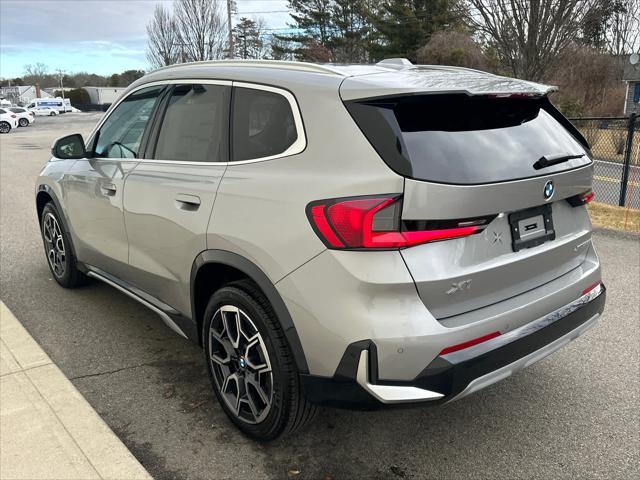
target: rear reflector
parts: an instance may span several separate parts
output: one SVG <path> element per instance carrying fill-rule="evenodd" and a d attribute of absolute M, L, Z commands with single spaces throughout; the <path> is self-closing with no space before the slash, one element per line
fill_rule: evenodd
<path fill-rule="evenodd" d="M 567 198 L 567 201 L 574 207 L 581 206 L 587 204 L 593 200 L 595 196 L 595 191 L 589 190 L 580 194 Z"/>
<path fill-rule="evenodd" d="M 393 249 L 404 248 L 424 243 L 468 236 L 482 231 L 488 222 L 486 218 L 478 219 L 466 219 L 459 221 L 421 221 L 401 222 L 401 196 L 397 195 L 372 196 L 322 200 L 307 205 L 307 216 L 315 232 L 329 249 Z"/>
<path fill-rule="evenodd" d="M 587 294 L 596 288 L 602 283 L 600 279 L 599 281 L 591 285 L 582 291 L 582 295 L 586 295 Z"/>
<path fill-rule="evenodd" d="M 487 341 L 499 336 L 501 332 L 497 331 L 478 338 L 465 342 L 445 348 L 439 354 L 440 356 L 468 348 Z"/>
<path fill-rule="evenodd" d="M 581 196 L 582 199 L 585 204 L 590 202 L 594 199 L 595 195 L 595 192 L 591 191 L 589 191 Z"/>

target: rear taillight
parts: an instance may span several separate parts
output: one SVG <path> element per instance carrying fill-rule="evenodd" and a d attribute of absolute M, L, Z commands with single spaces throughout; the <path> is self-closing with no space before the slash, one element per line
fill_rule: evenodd
<path fill-rule="evenodd" d="M 580 194 L 567 198 L 567 201 L 574 207 L 581 206 L 587 204 L 593 200 L 595 196 L 595 191 L 589 190 Z"/>
<path fill-rule="evenodd" d="M 307 206 L 307 215 L 314 230 L 327 247 L 333 249 L 393 249 L 404 248 L 424 243 L 462 237 L 481 232 L 494 216 L 475 219 L 465 219 L 458 221 L 401 221 L 401 195 L 383 195 L 324 200 L 313 202 Z"/>
<path fill-rule="evenodd" d="M 11 118 L 16 118 L 18 117 L 14 114 L 11 114 Z"/>

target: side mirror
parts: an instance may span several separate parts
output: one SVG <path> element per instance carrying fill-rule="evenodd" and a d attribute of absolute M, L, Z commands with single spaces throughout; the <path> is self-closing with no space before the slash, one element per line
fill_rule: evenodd
<path fill-rule="evenodd" d="M 52 148 L 52 154 L 55 158 L 62 159 L 78 159 L 85 158 L 86 156 L 85 144 L 82 135 L 78 134 L 73 134 L 57 139 Z"/>

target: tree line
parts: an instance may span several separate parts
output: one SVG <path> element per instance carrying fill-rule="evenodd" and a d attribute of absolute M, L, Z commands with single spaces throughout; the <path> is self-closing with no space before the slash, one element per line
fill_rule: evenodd
<path fill-rule="evenodd" d="M 127 70 L 122 72 L 104 76 L 86 72 L 67 73 L 61 72 L 51 72 L 48 66 L 45 63 L 25 64 L 23 76 L 10 79 L 0 79 L 0 86 L 4 87 L 9 86 L 15 86 L 38 85 L 42 88 L 57 88 L 63 86 L 66 88 L 80 88 L 86 86 L 126 87 L 146 73 L 141 70 Z"/>
<path fill-rule="evenodd" d="M 240 18 L 233 28 L 230 36 L 225 24 L 226 3 L 219 0 L 174 0 L 173 11 L 159 4 L 147 29 L 149 39 L 147 53 L 150 64 L 156 67 L 182 62 L 226 58 L 277 59 L 345 63 L 369 63 L 392 57 L 404 57 L 416 63 L 464 66 L 529 80 L 554 83 L 562 88 L 554 100 L 567 114 L 619 114 L 624 100 L 623 72 L 625 56 L 640 49 L 640 0 L 288 0 L 291 21 L 285 29 L 269 29 L 262 18 Z"/>
<path fill-rule="evenodd" d="M 228 58 L 293 60 L 344 63 L 372 63 L 388 57 L 404 57 L 416 63 L 463 66 L 509 76 L 555 84 L 562 89 L 553 99 L 567 115 L 615 115 L 621 112 L 625 92 L 622 77 L 627 55 L 640 49 L 640 0 L 287 0 L 290 20 L 286 28 L 269 28 L 263 18 L 239 18 L 229 33 L 226 0 L 174 0 L 171 8 L 158 4 L 147 27 L 147 58 L 152 69 L 183 62 Z M 136 69 L 109 76 L 81 73 L 61 75 L 63 84 L 70 87 L 95 86 L 126 86 L 145 73 Z M 38 83 L 42 88 L 59 86 L 61 73 L 49 72 L 46 64 L 25 65 L 25 76 L 10 81 L 12 85 Z"/>

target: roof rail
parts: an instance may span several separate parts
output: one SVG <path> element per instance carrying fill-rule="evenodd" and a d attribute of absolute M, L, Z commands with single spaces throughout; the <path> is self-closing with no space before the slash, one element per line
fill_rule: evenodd
<path fill-rule="evenodd" d="M 339 70 L 328 65 L 310 63 L 294 61 L 270 60 L 249 59 L 245 60 L 237 60 L 211 60 L 176 64 L 159 68 L 154 71 L 160 71 L 175 68 L 194 66 L 229 67 L 255 67 L 264 68 L 285 69 L 303 71 L 317 73 L 344 75 Z"/>
<path fill-rule="evenodd" d="M 414 66 L 412 62 L 405 58 L 390 58 L 381 60 L 375 64 L 379 66 L 397 69 L 401 69 Z"/>

